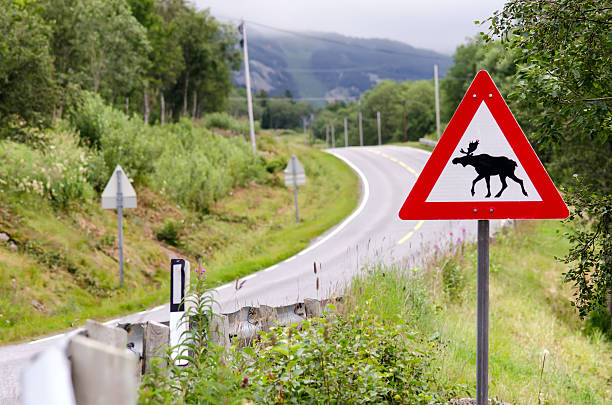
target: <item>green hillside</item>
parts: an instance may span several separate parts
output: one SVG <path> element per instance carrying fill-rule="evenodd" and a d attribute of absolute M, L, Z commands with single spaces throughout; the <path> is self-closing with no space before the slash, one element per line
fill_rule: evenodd
<path fill-rule="evenodd" d="M 287 258 L 305 247 L 310 241 L 350 213 L 358 202 L 357 176 L 339 160 L 307 145 L 302 137 L 264 133 L 258 135 L 258 154 L 254 155 L 242 132 L 245 125 L 223 114 L 212 115 L 202 122 L 187 120 L 161 126 L 147 126 L 136 116 L 131 118 L 103 104 L 99 98 L 92 97 L 72 117 L 46 130 L 27 129 L 27 143 L 0 139 L 0 342 L 9 342 L 80 325 L 88 318 L 102 319 L 145 309 L 167 301 L 169 258 L 179 255 L 195 262 L 199 257 L 208 271 L 208 279 L 212 286 L 233 280 Z M 124 238 L 125 276 L 123 288 L 119 284 L 117 225 L 117 211 L 100 209 L 100 195 L 116 163 L 120 163 L 134 184 L 138 197 L 138 208 L 124 210 Z M 300 191 L 300 223 L 295 222 L 293 194 L 281 181 L 281 172 L 293 152 L 303 162 L 309 181 Z M 325 197 L 332 193 L 335 197 L 332 204 Z"/>

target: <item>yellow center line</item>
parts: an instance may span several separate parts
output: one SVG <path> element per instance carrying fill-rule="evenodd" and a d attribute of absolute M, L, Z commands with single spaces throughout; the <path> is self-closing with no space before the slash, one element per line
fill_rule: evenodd
<path fill-rule="evenodd" d="M 398 245 L 403 243 L 411 237 L 414 233 L 414 231 L 410 231 L 408 234 L 398 241 Z"/>
<path fill-rule="evenodd" d="M 391 156 L 377 150 L 369 149 L 364 149 L 367 151 L 384 157 L 398 164 L 409 172 L 417 178 L 420 174 L 415 170 L 403 162 Z M 423 225 L 424 221 L 420 220 L 415 226 L 412 231 L 411 231 L 397 242 L 398 245 L 403 243 L 411 237 L 412 237 L 415 232 Z"/>

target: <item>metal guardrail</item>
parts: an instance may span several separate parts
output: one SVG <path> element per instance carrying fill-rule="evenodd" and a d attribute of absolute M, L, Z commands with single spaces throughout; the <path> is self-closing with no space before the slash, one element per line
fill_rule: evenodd
<path fill-rule="evenodd" d="M 437 145 L 438 141 L 433 140 L 424 138 L 419 138 L 419 143 L 425 145 L 434 147 Z"/>

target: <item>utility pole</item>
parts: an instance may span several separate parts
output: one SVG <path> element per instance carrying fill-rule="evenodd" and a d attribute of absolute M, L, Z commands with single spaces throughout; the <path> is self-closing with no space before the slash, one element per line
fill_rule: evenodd
<path fill-rule="evenodd" d="M 315 139 L 314 128 L 314 114 L 311 114 L 310 117 L 310 124 L 311 122 L 310 128 L 311 136 L 313 143 Z"/>
<path fill-rule="evenodd" d="M 335 148 L 335 127 L 333 124 L 331 127 L 331 136 L 332 144 L 332 148 Z"/>
<path fill-rule="evenodd" d="M 348 147 L 348 139 L 347 122 L 347 118 L 344 118 L 344 133 L 345 143 L 345 147 Z"/>
<path fill-rule="evenodd" d="M 382 144 L 381 133 L 381 122 L 380 113 L 381 112 L 377 111 L 377 121 L 378 139 L 378 145 L 380 145 Z"/>
<path fill-rule="evenodd" d="M 248 110 L 250 131 L 250 137 L 252 148 L 254 155 L 257 151 L 256 146 L 254 128 L 253 113 L 252 98 L 251 94 L 250 73 L 248 55 L 247 33 L 246 24 L 243 19 L 239 27 L 239 31 L 242 35 L 241 45 L 242 45 L 244 53 L 245 79 L 246 88 L 247 96 Z"/>
<path fill-rule="evenodd" d="M 438 65 L 434 63 L 434 78 L 435 94 L 435 98 L 436 120 L 437 138 L 439 141 L 440 137 L 440 119 L 439 96 L 438 73 Z"/>
<path fill-rule="evenodd" d="M 362 114 L 360 110 L 359 112 L 359 132 L 360 146 L 363 146 L 363 136 L 362 119 Z"/>
<path fill-rule="evenodd" d="M 403 128 L 404 142 L 407 142 L 407 127 L 406 108 L 406 99 L 404 99 L 403 102 Z"/>

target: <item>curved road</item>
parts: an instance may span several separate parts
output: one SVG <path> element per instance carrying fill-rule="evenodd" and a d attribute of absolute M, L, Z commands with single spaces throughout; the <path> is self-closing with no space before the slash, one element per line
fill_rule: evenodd
<path fill-rule="evenodd" d="M 241 290 L 235 291 L 234 282 L 217 288 L 216 299 L 221 307 L 216 309 L 222 313 L 230 313 L 245 305 L 255 306 L 263 304 L 273 306 L 292 304 L 304 298 L 326 298 L 332 295 L 338 295 L 345 284 L 363 265 L 381 263 L 398 263 L 409 266 L 417 264 L 436 245 L 446 244 L 452 238 L 474 238 L 476 230 L 476 221 L 403 221 L 398 218 L 398 212 L 430 154 L 419 149 L 397 146 L 379 146 L 375 147 L 355 147 L 331 149 L 327 151 L 348 163 L 361 179 L 361 200 L 356 210 L 341 223 L 313 241 L 309 247 L 292 257 L 278 264 L 243 278 L 246 282 Z M 0 404 L 18 403 L 18 382 L 20 370 L 30 357 L 45 348 L 60 342 L 66 336 L 62 334 L 19 345 L 0 347 Z M 165 321 L 169 320 L 169 305 L 164 305 L 153 309 L 107 322 L 136 322 L 148 320 Z M 316 290 L 316 277 L 313 272 L 314 261 L 321 264 L 320 279 L 320 290 Z"/>

